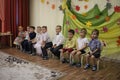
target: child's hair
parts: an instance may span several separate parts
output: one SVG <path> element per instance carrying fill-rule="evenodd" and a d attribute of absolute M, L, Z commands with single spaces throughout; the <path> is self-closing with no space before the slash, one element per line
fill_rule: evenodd
<path fill-rule="evenodd" d="M 74 36 L 75 32 L 73 29 L 72 29 L 71 28 L 68 32 L 73 34 Z"/>
<path fill-rule="evenodd" d="M 37 28 L 42 28 L 39 26 L 37 26 Z"/>
<path fill-rule="evenodd" d="M 85 28 L 81 28 L 80 32 L 84 32 L 82 33 L 87 34 L 87 30 Z"/>
<path fill-rule="evenodd" d="M 99 30 L 95 29 L 91 32 L 93 33 L 94 31 L 97 35 L 98 37 L 99 35 Z"/>
<path fill-rule="evenodd" d="M 47 26 L 43 26 L 41 27 L 47 29 Z"/>
<path fill-rule="evenodd" d="M 35 30 L 35 27 L 33 26 L 28 26 L 31 28 Z"/>
<path fill-rule="evenodd" d="M 61 30 L 61 25 L 57 25 L 56 27 L 59 27 Z"/>

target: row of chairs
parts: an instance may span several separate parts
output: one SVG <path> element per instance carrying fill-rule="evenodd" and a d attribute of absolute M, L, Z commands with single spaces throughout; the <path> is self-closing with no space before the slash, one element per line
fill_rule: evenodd
<path fill-rule="evenodd" d="M 100 67 L 100 62 L 103 61 L 101 58 L 98 58 L 97 61 L 97 71 L 99 71 Z M 82 54 L 81 57 L 81 67 L 84 67 L 84 58 L 86 54 Z M 51 49 L 48 49 L 48 54 L 49 58 L 55 58 L 54 54 L 51 54 L 53 53 L 49 50 Z"/>

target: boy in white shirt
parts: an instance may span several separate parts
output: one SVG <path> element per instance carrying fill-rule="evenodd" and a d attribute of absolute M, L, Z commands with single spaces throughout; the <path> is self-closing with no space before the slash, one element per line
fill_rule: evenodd
<path fill-rule="evenodd" d="M 59 58 L 60 58 L 60 51 L 59 50 L 63 48 L 64 38 L 64 37 L 61 32 L 61 27 L 62 26 L 58 25 L 56 27 L 56 35 L 53 41 L 53 45 L 50 50 L 51 50 L 52 53 Z"/>
<path fill-rule="evenodd" d="M 48 55 L 47 50 L 48 48 L 52 47 L 52 43 L 50 39 L 49 34 L 47 32 L 47 26 L 43 26 L 42 29 L 42 35 L 43 39 L 42 43 L 41 48 L 43 55 L 43 60 L 47 60 L 48 59 Z"/>
<path fill-rule="evenodd" d="M 75 50 L 70 54 L 72 59 L 69 59 L 72 60 L 73 59 L 73 61 L 70 62 L 72 63 L 70 63 L 72 66 L 75 65 L 77 66 L 75 67 L 81 67 L 81 62 L 80 64 L 81 60 L 80 62 L 81 58 L 80 60 L 81 56 L 81 54 L 87 53 L 85 51 L 85 49 L 86 49 L 89 42 L 87 38 L 86 39 L 87 30 L 84 28 L 83 27 L 80 31 L 80 36 L 77 40 L 77 44 L 75 45 L 77 45 L 77 49 Z M 74 61 L 75 57 L 76 55 L 77 63 L 76 64 L 73 62 Z"/>

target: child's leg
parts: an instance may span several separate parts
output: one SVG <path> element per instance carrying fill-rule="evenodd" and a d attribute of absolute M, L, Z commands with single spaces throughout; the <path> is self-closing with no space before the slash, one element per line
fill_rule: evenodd
<path fill-rule="evenodd" d="M 77 63 L 80 63 L 81 59 L 81 52 L 79 50 L 76 54 Z"/>
<path fill-rule="evenodd" d="M 74 57 L 76 53 L 76 50 L 75 50 L 71 52 L 70 57 L 70 64 L 75 62 Z"/>
<path fill-rule="evenodd" d="M 68 61 L 69 60 L 69 56 L 70 56 L 68 51 L 66 51 L 65 53 L 65 57 Z"/>
<path fill-rule="evenodd" d="M 97 62 L 96 62 L 98 57 L 94 55 L 91 56 L 92 65 L 93 67 L 92 66 L 92 71 L 96 71 L 97 69 Z"/>
<path fill-rule="evenodd" d="M 62 61 L 64 59 L 64 55 L 63 50 L 62 48 L 60 51 L 60 60 Z"/>
<path fill-rule="evenodd" d="M 95 56 L 92 55 L 91 57 L 91 61 L 93 66 L 96 65 L 96 61 Z"/>
<path fill-rule="evenodd" d="M 89 64 L 90 56 L 89 52 L 86 56 L 86 64 Z"/>
<path fill-rule="evenodd" d="M 86 64 L 84 68 L 84 69 L 88 69 L 90 66 L 89 62 L 90 58 L 91 57 L 89 53 L 86 55 Z"/>

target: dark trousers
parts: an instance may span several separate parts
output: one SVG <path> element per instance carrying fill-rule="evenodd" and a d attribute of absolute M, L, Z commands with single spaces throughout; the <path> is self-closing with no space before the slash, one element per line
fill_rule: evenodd
<path fill-rule="evenodd" d="M 28 51 L 29 51 L 29 46 L 28 48 L 29 44 L 28 46 L 28 40 L 25 40 L 21 42 L 22 48 L 23 50 Z"/>
<path fill-rule="evenodd" d="M 63 48 L 63 45 L 60 45 L 55 48 L 52 48 L 50 49 L 53 54 L 59 58 L 60 58 L 60 51 L 59 50 Z"/>
<path fill-rule="evenodd" d="M 35 49 L 33 45 L 36 44 L 31 42 L 31 41 L 27 43 L 29 44 L 28 45 L 30 53 L 35 53 Z"/>
<path fill-rule="evenodd" d="M 43 53 L 43 57 L 48 57 L 47 49 L 51 47 L 52 47 L 52 42 L 47 42 L 49 43 L 46 43 L 44 47 L 41 47 L 42 53 Z"/>

